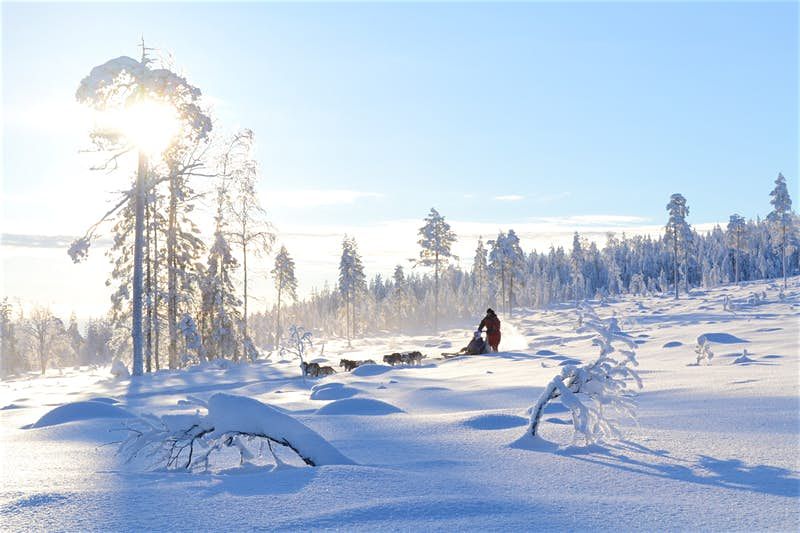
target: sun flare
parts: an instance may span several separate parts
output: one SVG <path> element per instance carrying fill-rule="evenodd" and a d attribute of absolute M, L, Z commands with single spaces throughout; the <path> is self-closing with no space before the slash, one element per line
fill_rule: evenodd
<path fill-rule="evenodd" d="M 174 140 L 180 131 L 180 124 L 175 108 L 167 103 L 150 100 L 144 100 L 122 109 L 113 111 L 106 111 L 101 119 L 105 129 L 110 129 L 116 131 L 130 143 L 151 157 L 162 154 Z"/>

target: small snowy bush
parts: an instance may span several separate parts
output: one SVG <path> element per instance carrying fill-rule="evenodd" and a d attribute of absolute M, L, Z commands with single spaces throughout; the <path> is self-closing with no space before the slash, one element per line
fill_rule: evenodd
<path fill-rule="evenodd" d="M 529 409 L 530 421 L 528 432 L 536 438 L 546 404 L 557 399 L 570 410 L 575 431 L 573 444 L 582 436 L 587 444 L 595 443 L 620 435 L 615 423 L 620 416 L 635 417 L 635 392 L 628 388 L 628 380 L 632 379 L 640 389 L 642 384 L 637 372 L 632 368 L 638 365 L 635 352 L 636 344 L 619 329 L 617 320 L 613 317 L 606 322 L 600 319 L 591 307 L 584 304 L 578 309 L 581 315 L 579 332 L 591 332 L 595 334 L 592 343 L 600 348 L 598 360 L 582 366 L 568 365 L 549 383 L 535 404 Z"/>
<path fill-rule="evenodd" d="M 119 379 L 125 379 L 130 377 L 130 373 L 127 367 L 120 359 L 117 358 L 113 360 L 110 371 L 110 373 L 115 377 Z"/>
<path fill-rule="evenodd" d="M 280 350 L 281 357 L 285 357 L 288 353 L 300 359 L 301 369 L 303 369 L 303 374 L 305 377 L 305 355 L 308 350 L 312 348 L 312 332 L 306 330 L 302 327 L 295 325 L 289 326 L 289 337 L 286 341 L 281 343 Z"/>
<path fill-rule="evenodd" d="M 735 359 L 734 358 L 733 364 L 745 364 L 754 362 L 754 360 L 749 357 L 750 355 L 746 348 L 745 348 L 740 356 Z"/>
<path fill-rule="evenodd" d="M 207 414 L 173 415 L 156 416 L 146 415 L 122 427 L 131 435 L 120 444 L 119 451 L 129 462 L 139 457 L 148 457 L 155 461 L 154 467 L 172 470 L 208 470 L 215 453 L 229 447 L 238 451 L 240 465 L 253 462 L 268 453 L 277 468 L 285 464 L 277 455 L 272 445 L 280 445 L 292 451 L 308 466 L 316 466 L 338 464 L 354 464 L 351 460 L 344 456 L 321 436 L 291 416 L 255 399 L 216 392 L 206 404 L 197 398 L 186 401 L 207 408 Z"/>
<path fill-rule="evenodd" d="M 695 353 L 697 354 L 696 361 L 696 365 L 699 366 L 701 361 L 705 361 L 705 363 L 709 366 L 714 356 L 714 354 L 707 339 L 702 335 L 698 340 L 695 349 Z"/>

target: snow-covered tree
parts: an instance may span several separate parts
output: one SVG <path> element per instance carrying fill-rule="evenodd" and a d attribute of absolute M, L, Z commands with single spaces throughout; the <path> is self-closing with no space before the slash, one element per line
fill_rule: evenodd
<path fill-rule="evenodd" d="M 580 300 L 585 297 L 585 290 L 586 284 L 583 272 L 585 261 L 584 252 L 583 248 L 584 244 L 578 232 L 575 232 L 573 236 L 573 242 L 571 256 L 572 276 L 573 274 L 574 297 L 577 305 Z"/>
<path fill-rule="evenodd" d="M 730 216 L 727 228 L 728 243 L 734 254 L 734 268 L 735 274 L 734 279 L 737 284 L 740 280 L 741 259 L 740 261 L 741 252 L 745 250 L 745 236 L 746 226 L 744 218 L 736 213 Z"/>
<path fill-rule="evenodd" d="M 181 333 L 184 339 L 184 343 L 186 348 L 186 352 L 183 357 L 184 361 L 196 360 L 199 362 L 205 362 L 207 358 L 205 349 L 199 329 L 195 321 L 190 315 L 186 314 L 182 318 L 178 326 Z M 190 355 L 193 351 L 195 356 Z"/>
<path fill-rule="evenodd" d="M 282 329 L 281 320 L 281 311 L 284 295 L 295 302 L 297 298 L 297 280 L 295 276 L 295 264 L 284 245 L 282 245 L 275 259 L 274 267 L 270 274 L 272 274 L 277 295 L 275 325 L 276 345 L 280 346 Z"/>
<path fill-rule="evenodd" d="M 418 243 L 421 248 L 418 263 L 427 267 L 434 267 L 434 330 L 438 331 L 439 299 L 439 290 L 440 274 L 453 256 L 451 252 L 452 245 L 457 239 L 456 234 L 452 231 L 450 226 L 434 207 L 424 220 L 425 224 L 418 232 L 420 237 Z"/>
<path fill-rule="evenodd" d="M 14 320 L 13 315 L 13 307 L 5 296 L 0 303 L 0 379 L 18 372 L 24 369 L 19 346 L 17 332 L 17 325 Z"/>
<path fill-rule="evenodd" d="M 513 304 L 515 280 L 521 285 L 523 280 L 525 261 L 525 256 L 520 247 L 519 239 L 513 229 L 505 233 L 499 233 L 496 239 L 487 242 L 490 246 L 489 257 L 489 271 L 495 279 L 495 284 L 499 280 L 500 290 L 500 303 L 505 306 L 507 313 L 511 314 L 513 310 Z"/>
<path fill-rule="evenodd" d="M 142 42 L 142 57 L 141 61 L 125 56 L 116 58 L 96 67 L 82 80 L 76 93 L 77 101 L 122 119 L 99 124 L 92 133 L 92 140 L 99 150 L 109 153 L 109 158 L 101 168 L 116 168 L 123 156 L 135 150 L 138 156 L 136 178 L 132 189 L 124 193 L 122 199 L 79 239 L 70 248 L 70 254 L 75 262 L 85 258 L 89 245 L 99 224 L 125 205 L 130 205 L 133 213 L 134 233 L 131 305 L 131 333 L 134 376 L 143 374 L 143 308 L 145 209 L 148 188 L 152 186 L 150 171 L 176 137 L 191 131 L 193 135 L 204 137 L 211 129 L 211 121 L 198 104 L 200 90 L 188 83 L 186 79 L 165 68 L 152 68 L 152 62 L 147 55 L 147 49 Z"/>
<path fill-rule="evenodd" d="M 226 209 L 230 221 L 229 236 L 230 243 L 241 250 L 243 285 L 243 300 L 242 334 L 243 342 L 250 342 L 248 330 L 248 252 L 258 256 L 269 253 L 274 240 L 274 234 L 266 218 L 266 210 L 261 206 L 256 190 L 258 175 L 258 167 L 253 155 L 253 146 L 254 136 L 252 130 L 246 129 L 237 133 L 230 142 L 223 158 L 223 177 L 230 179 L 231 193 Z"/>
<path fill-rule="evenodd" d="M 482 237 L 479 237 L 473 261 L 471 274 L 473 290 L 475 294 L 474 310 L 477 311 L 488 305 L 489 295 L 489 269 L 486 249 Z"/>
<path fill-rule="evenodd" d="M 768 214 L 767 219 L 771 224 L 776 238 L 775 246 L 781 250 L 781 266 L 784 285 L 785 289 L 787 285 L 787 252 L 793 236 L 795 227 L 795 218 L 792 208 L 792 202 L 787 189 L 786 180 L 782 173 L 779 173 L 775 181 L 775 187 L 770 194 L 771 198 L 770 203 L 774 209 Z"/>
<path fill-rule="evenodd" d="M 226 237 L 227 229 L 224 213 L 228 193 L 226 180 L 221 179 L 217 189 L 217 210 L 214 243 L 209 251 L 208 262 L 202 285 L 202 314 L 204 326 L 206 350 L 211 358 L 223 358 L 230 357 L 237 362 L 240 355 L 240 345 L 238 333 L 241 317 L 239 309 L 241 302 L 237 296 L 233 282 L 233 273 L 238 267 L 238 263 L 233 255 Z"/>
<path fill-rule="evenodd" d="M 85 341 L 80 332 L 77 322 L 77 318 L 73 312 L 70 317 L 69 324 L 65 332 L 65 335 L 71 351 L 70 356 L 76 366 L 80 364 L 82 349 Z"/>
<path fill-rule="evenodd" d="M 579 366 L 568 365 L 547 385 L 537 401 L 529 410 L 530 418 L 528 434 L 537 438 L 546 404 L 557 399 L 571 412 L 575 432 L 573 443 L 581 436 L 590 444 L 620 436 L 616 423 L 620 416 L 635 417 L 635 392 L 629 388 L 628 381 L 632 379 L 639 389 L 642 383 L 634 367 L 638 366 L 635 350 L 637 346 L 630 337 L 621 331 L 615 317 L 605 320 L 600 319 L 590 307 L 584 304 L 578 311 L 581 315 L 579 331 L 594 333 L 593 344 L 599 348 L 599 357 L 591 363 Z"/>
<path fill-rule="evenodd" d="M 677 193 L 672 195 L 666 208 L 669 213 L 669 219 L 666 226 L 666 237 L 668 241 L 672 246 L 674 275 L 675 298 L 679 298 L 679 275 L 681 258 L 679 253 L 682 246 L 685 258 L 688 254 L 688 244 L 691 234 L 689 226 L 686 219 L 689 213 L 689 209 L 686 203 L 686 199 L 681 194 Z"/>
<path fill-rule="evenodd" d="M 65 341 L 65 329 L 62 321 L 53 315 L 49 309 L 42 307 L 37 307 L 31 313 L 26 322 L 26 331 L 28 335 L 30 343 L 35 353 L 40 365 L 41 374 L 44 375 L 48 364 L 53 358 L 57 356 L 59 344 Z"/>
<path fill-rule="evenodd" d="M 355 239 L 345 235 L 342 244 L 342 253 L 339 268 L 339 291 L 345 304 L 347 336 L 348 342 L 356 335 L 356 298 L 366 290 L 366 278 L 362 262 Z"/>

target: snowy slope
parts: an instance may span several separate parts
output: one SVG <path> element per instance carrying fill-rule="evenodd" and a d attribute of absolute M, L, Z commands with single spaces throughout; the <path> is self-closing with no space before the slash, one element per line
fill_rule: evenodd
<path fill-rule="evenodd" d="M 797 530 L 800 525 L 800 415 L 798 373 L 798 317 L 800 313 L 800 279 L 794 278 L 783 302 L 776 287 L 764 282 L 695 292 L 690 299 L 627 298 L 594 307 L 603 318 L 616 313 L 621 325 L 639 344 L 639 369 L 645 385 L 639 398 L 639 424 L 626 424 L 626 441 L 587 448 L 532 445 L 524 436 L 527 409 L 564 362 L 590 361 L 596 353 L 585 334 L 575 333 L 576 315 L 571 306 L 526 312 L 505 320 L 501 354 L 443 359 L 438 354 L 457 350 L 469 340 L 471 324 L 435 337 L 396 336 L 358 340 L 351 349 L 337 339 L 325 342 L 326 362 L 336 367 L 340 358 L 377 360 L 391 351 L 418 349 L 428 356 L 420 367 L 369 366 L 323 379 L 301 380 L 296 362 L 262 362 L 252 365 L 158 373 L 135 381 L 111 379 L 106 369 L 0 383 L 0 523 L 4 530 L 193 530 L 230 529 L 461 530 L 465 529 L 610 530 Z M 93 418 L 99 413 L 193 413 L 197 406 L 177 404 L 189 396 L 205 400 L 219 391 L 252 397 L 288 412 L 320 435 L 356 464 L 316 467 L 254 467 L 199 473 L 148 471 L 115 455 L 115 446 L 99 446 L 123 437 L 110 431 L 121 419 Z M 554 443 L 568 444 L 572 433 L 563 408 L 549 406 L 541 436 Z M 22 430 L 59 405 L 81 400 L 106 407 L 68 409 L 69 418 L 47 426 Z M 694 343 L 704 334 L 715 353 L 710 365 L 695 366 Z M 747 303 L 753 293 L 767 292 L 767 304 Z M 733 363 L 746 347 L 750 363 Z M 732 303 L 726 311 L 722 302 L 726 294 Z M 108 398 L 120 400 L 112 410 Z"/>

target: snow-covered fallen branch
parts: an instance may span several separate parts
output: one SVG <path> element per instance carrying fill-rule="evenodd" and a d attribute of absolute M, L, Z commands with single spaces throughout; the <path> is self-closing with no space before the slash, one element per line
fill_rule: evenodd
<path fill-rule="evenodd" d="M 621 331 L 615 316 L 604 322 L 586 303 L 579 308 L 581 326 L 576 331 L 594 333 L 593 344 L 599 347 L 600 355 L 594 362 L 580 366 L 570 365 L 564 366 L 560 374 L 553 378 L 534 405 L 529 409 L 530 421 L 528 432 L 533 437 L 537 437 L 545 407 L 557 398 L 571 413 L 575 432 L 573 443 L 581 436 L 590 444 L 621 435 L 615 425 L 621 414 L 635 419 L 635 392 L 628 387 L 628 380 L 633 380 L 639 389 L 643 385 L 634 367 L 638 365 L 635 351 L 637 346 L 633 340 Z"/>
<path fill-rule="evenodd" d="M 306 465 L 315 466 L 353 463 L 317 433 L 289 415 L 257 400 L 247 397 L 218 393 L 211 396 L 207 403 L 207 415 L 201 415 L 199 411 L 191 415 L 166 415 L 162 416 L 146 415 L 124 426 L 131 435 L 120 444 L 119 451 L 129 462 L 139 457 L 152 458 L 158 468 L 190 470 L 208 469 L 214 453 L 230 447 L 236 448 L 240 455 L 240 464 L 251 461 L 264 452 L 263 446 L 265 442 L 276 465 L 283 464 L 272 447 L 276 444 L 292 450 Z"/>

